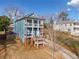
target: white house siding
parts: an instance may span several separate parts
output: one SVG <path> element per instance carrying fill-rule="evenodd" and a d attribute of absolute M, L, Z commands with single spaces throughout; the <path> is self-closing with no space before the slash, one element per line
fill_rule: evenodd
<path fill-rule="evenodd" d="M 79 36 L 79 22 L 71 21 L 63 21 L 59 22 L 54 22 L 54 26 L 53 24 L 54 30 L 65 32 L 70 32 L 72 35 Z M 76 23 L 78 24 L 73 24 Z M 74 28 L 75 28 L 75 29 L 74 30 Z"/>
<path fill-rule="evenodd" d="M 61 22 L 54 23 L 53 27 L 54 27 L 55 30 L 60 31 L 70 32 L 71 30 L 71 23 L 67 22 L 69 23 L 65 22 L 67 23 L 63 23 L 63 21 Z"/>
<path fill-rule="evenodd" d="M 24 33 L 24 20 L 20 20 L 22 21 L 16 22 L 15 28 L 16 26 L 15 31 L 16 29 L 16 34 L 20 37 L 22 42 L 24 42 L 24 37 L 25 39 L 24 35 L 25 31 Z"/>
<path fill-rule="evenodd" d="M 79 36 L 79 26 L 79 22 L 74 22 L 72 28 L 71 34 L 77 36 Z M 78 23 L 78 24 L 74 24 L 74 23 Z"/>

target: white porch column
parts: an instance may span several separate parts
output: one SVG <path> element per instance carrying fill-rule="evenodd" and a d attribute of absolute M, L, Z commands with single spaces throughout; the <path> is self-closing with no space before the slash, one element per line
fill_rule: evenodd
<path fill-rule="evenodd" d="M 33 31 L 34 25 L 34 19 L 32 19 L 32 38 L 34 35 L 34 31 L 33 33 L 34 29 Z"/>
<path fill-rule="evenodd" d="M 38 37 L 40 33 L 39 32 L 39 19 L 38 21 L 38 26 L 37 31 L 37 35 Z"/>
<path fill-rule="evenodd" d="M 24 19 L 24 39 L 28 38 L 27 37 L 27 19 L 28 18 Z"/>

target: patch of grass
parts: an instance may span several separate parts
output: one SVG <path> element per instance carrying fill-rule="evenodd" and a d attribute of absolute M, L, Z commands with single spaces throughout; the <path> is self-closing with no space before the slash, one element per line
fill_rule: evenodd
<path fill-rule="evenodd" d="M 66 45 L 70 50 L 71 48 L 71 51 L 75 53 L 75 54 L 79 56 L 79 41 L 74 40 L 73 38 L 69 38 L 68 35 L 67 35 L 63 33 L 64 34 L 59 35 L 56 37 L 56 41 L 61 43 L 62 44 Z"/>
<path fill-rule="evenodd" d="M 0 35 L 5 34 L 5 32 L 4 31 L 0 31 Z"/>

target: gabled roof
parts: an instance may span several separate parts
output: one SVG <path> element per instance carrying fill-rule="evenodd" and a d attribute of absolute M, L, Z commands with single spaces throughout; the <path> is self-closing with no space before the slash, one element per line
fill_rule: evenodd
<path fill-rule="evenodd" d="M 36 13 L 32 12 L 34 13 L 29 14 L 28 17 L 39 17 Z"/>
<path fill-rule="evenodd" d="M 29 14 L 21 18 L 16 20 L 15 22 L 22 20 L 26 18 L 30 18 L 34 19 L 45 20 L 45 18 L 39 16 L 35 13 L 30 13 L 32 14 Z"/>
<path fill-rule="evenodd" d="M 55 23 L 57 24 L 70 24 L 74 22 L 75 21 L 69 20 L 65 20 L 63 21 L 59 21 Z"/>

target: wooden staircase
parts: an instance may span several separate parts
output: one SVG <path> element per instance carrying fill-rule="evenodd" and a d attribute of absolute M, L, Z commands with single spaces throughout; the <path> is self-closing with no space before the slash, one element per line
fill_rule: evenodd
<path fill-rule="evenodd" d="M 35 37 L 34 40 L 34 47 L 36 45 L 37 48 L 39 48 L 39 45 L 43 45 L 43 48 L 45 43 L 45 42 L 43 37 Z"/>

